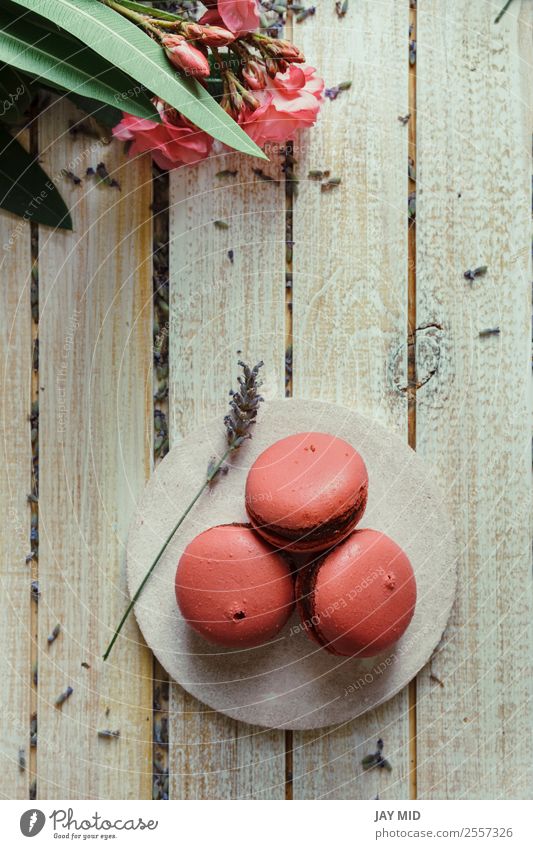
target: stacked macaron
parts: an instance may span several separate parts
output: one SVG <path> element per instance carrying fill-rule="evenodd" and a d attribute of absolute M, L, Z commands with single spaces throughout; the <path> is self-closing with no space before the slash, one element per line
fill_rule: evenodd
<path fill-rule="evenodd" d="M 178 606 L 188 624 L 210 642 L 232 648 L 251 648 L 272 640 L 284 626 L 293 611 L 295 601 L 305 632 L 324 649 L 336 655 L 366 657 L 386 651 L 398 641 L 410 623 L 416 603 L 416 584 L 410 561 L 400 547 L 383 533 L 369 529 L 355 530 L 365 511 L 368 494 L 368 474 L 362 457 L 348 442 L 329 434 L 304 432 L 292 435 L 273 444 L 260 455 L 249 470 L 244 501 L 251 525 L 235 524 L 213 527 L 197 536 L 186 548 L 177 567 L 175 589 Z M 318 554 L 299 568 L 295 583 L 288 555 Z"/>

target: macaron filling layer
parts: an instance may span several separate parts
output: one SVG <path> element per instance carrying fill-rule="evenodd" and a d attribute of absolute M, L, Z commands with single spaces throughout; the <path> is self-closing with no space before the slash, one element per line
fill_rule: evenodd
<path fill-rule="evenodd" d="M 313 525 L 296 529 L 270 524 L 266 526 L 261 524 L 261 518 L 255 513 L 251 507 L 247 508 L 248 515 L 255 529 L 274 545 L 281 547 L 288 543 L 287 548 L 297 551 L 312 551 L 325 546 L 329 547 L 341 541 L 355 528 L 365 511 L 368 494 L 367 486 L 361 488 L 353 505 L 344 513 L 319 525 Z"/>

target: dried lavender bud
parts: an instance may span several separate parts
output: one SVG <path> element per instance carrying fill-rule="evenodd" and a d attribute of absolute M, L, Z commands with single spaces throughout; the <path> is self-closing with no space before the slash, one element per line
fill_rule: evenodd
<path fill-rule="evenodd" d="M 409 113 L 404 116 L 398 116 L 398 120 L 401 124 L 405 126 L 408 122 L 411 116 L 410 113 Z"/>
<path fill-rule="evenodd" d="M 479 337 L 484 337 L 501 334 L 500 333 L 500 328 L 498 327 L 494 327 L 492 328 L 487 328 L 479 332 Z"/>
<path fill-rule="evenodd" d="M 25 750 L 21 747 L 18 752 L 18 761 L 19 771 L 24 772 L 26 768 L 26 763 Z"/>
<path fill-rule="evenodd" d="M 53 643 L 59 634 L 61 629 L 61 627 L 59 623 L 56 625 L 47 639 L 48 644 L 49 644 Z"/>
<path fill-rule="evenodd" d="M 69 170 L 63 169 L 60 174 L 63 176 L 75 185 L 80 185 L 82 181 L 81 178 Z"/>
<path fill-rule="evenodd" d="M 278 183 L 279 181 L 264 172 L 263 169 L 254 167 L 252 170 L 253 172 L 261 181 L 268 182 Z"/>
<path fill-rule="evenodd" d="M 238 378 L 239 387 L 237 391 L 230 391 L 230 410 L 224 419 L 228 444 L 233 448 L 238 448 L 244 440 L 251 437 L 251 429 L 255 421 L 260 403 L 264 400 L 258 391 L 263 382 L 258 379 L 259 370 L 264 366 L 263 360 L 251 368 L 242 361 L 238 361 L 243 371 L 243 375 Z"/>
<path fill-rule="evenodd" d="M 98 180 L 98 181 L 107 185 L 112 188 L 117 188 L 120 192 L 121 188 L 119 182 L 110 176 L 104 163 L 100 162 L 95 168 L 89 166 L 86 170 L 86 176 L 95 176 Z"/>
<path fill-rule="evenodd" d="M 330 191 L 334 188 L 340 185 L 342 181 L 340 177 L 331 177 L 326 182 L 321 184 L 321 191 L 324 192 Z"/>
<path fill-rule="evenodd" d="M 232 265 L 234 262 L 234 253 L 233 249 L 229 249 L 227 253 L 228 258 Z"/>
<path fill-rule="evenodd" d="M 222 230 L 228 230 L 230 225 L 225 221 L 223 220 L 215 220 L 213 223 L 216 228 Z"/>
<path fill-rule="evenodd" d="M 98 731 L 98 737 L 103 738 L 116 738 L 120 737 L 120 730 L 115 730 L 103 729 Z"/>
<path fill-rule="evenodd" d="M 296 23 L 300 23 L 304 21 L 311 16 L 315 15 L 316 11 L 316 7 L 312 6 L 311 7 L 305 8 L 296 15 Z"/>
<path fill-rule="evenodd" d="M 346 14 L 348 10 L 348 0 L 338 0 L 335 4 L 335 10 L 338 17 L 342 19 Z"/>
<path fill-rule="evenodd" d="M 384 744 L 381 738 L 377 740 L 376 751 L 372 754 L 365 756 L 361 762 L 363 769 L 368 770 L 375 767 L 391 771 L 392 767 L 389 761 L 382 756 Z"/>
<path fill-rule="evenodd" d="M 237 170 L 224 169 L 216 173 L 214 177 L 219 178 L 233 177 L 237 176 L 238 172 Z"/>
<path fill-rule="evenodd" d="M 217 474 L 227 474 L 229 470 L 229 466 L 226 464 L 221 465 L 223 466 L 218 467 L 218 463 L 217 458 L 213 456 L 210 458 L 207 469 L 207 480 L 211 482 Z"/>
<path fill-rule="evenodd" d="M 36 779 L 33 779 L 30 785 L 29 794 L 29 798 L 30 800 L 34 800 L 36 799 L 37 791 L 37 784 Z"/>
<path fill-rule="evenodd" d="M 90 665 L 86 662 L 81 662 L 81 666 L 86 669 L 90 669 Z"/>
<path fill-rule="evenodd" d="M 324 92 L 325 97 L 331 100 L 335 100 L 341 92 L 346 91 L 350 89 L 352 85 L 352 81 L 344 81 L 337 85 L 325 89 Z"/>
<path fill-rule="evenodd" d="M 471 268 L 464 272 L 464 278 L 470 281 L 472 281 L 476 278 L 480 276 L 484 276 L 488 270 L 488 266 L 480 266 L 472 270 Z"/>
<path fill-rule="evenodd" d="M 39 585 L 39 581 L 35 580 L 31 582 L 31 597 L 33 601 L 38 602 L 40 594 Z"/>
<path fill-rule="evenodd" d="M 62 705 L 73 693 L 73 689 L 70 685 L 55 699 L 55 705 L 58 707 Z"/>
<path fill-rule="evenodd" d="M 320 180 L 330 177 L 330 170 L 323 170 L 315 169 L 308 172 L 308 178 L 315 180 Z"/>

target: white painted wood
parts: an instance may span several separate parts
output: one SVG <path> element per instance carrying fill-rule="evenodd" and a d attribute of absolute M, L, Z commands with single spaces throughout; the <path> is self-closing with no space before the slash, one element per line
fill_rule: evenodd
<path fill-rule="evenodd" d="M 531 304 L 530 279 L 532 28 L 532 5 L 515 0 L 498 26 L 493 21 L 500 3 L 418 1 L 417 127 L 418 145 L 417 192 L 417 308 L 419 325 L 436 325 L 425 334 L 431 343 L 418 351 L 421 364 L 430 356 L 436 373 L 417 394 L 417 447 L 444 483 L 454 508 L 460 552 L 459 585 L 454 614 L 440 650 L 418 680 L 418 790 L 420 798 L 532 798 L 531 637 L 531 430 Z M 464 270 L 486 264 L 488 273 L 471 283 L 464 279 Z M 480 338 L 480 330 L 499 326 L 500 334 Z"/>
<path fill-rule="evenodd" d="M 170 401 L 171 443 L 194 430 L 195 424 L 219 415 L 221 431 L 229 399 L 228 390 L 236 387 L 239 357 L 250 363 L 264 359 L 265 393 L 271 397 L 284 395 L 284 351 L 285 199 L 279 155 L 266 164 L 241 156 L 225 154 L 197 165 L 174 171 L 171 175 L 170 238 L 171 290 L 170 363 L 171 394 Z M 267 731 L 240 724 L 213 713 L 175 685 L 171 686 L 170 749 L 170 798 L 284 798 L 285 760 L 283 732 Z M 260 168 L 275 179 L 274 183 L 259 179 L 252 169 Z M 221 170 L 237 170 L 236 177 L 216 177 Z M 225 222 L 227 230 L 215 225 L 214 221 Z"/>
<path fill-rule="evenodd" d="M 309 62 L 323 74 L 329 87 L 351 80 L 352 88 L 324 105 L 318 126 L 296 142 L 295 153 L 300 181 L 294 216 L 294 265 L 293 388 L 295 397 L 316 397 L 349 405 L 407 436 L 406 369 L 407 302 L 407 157 L 408 127 L 397 119 L 408 114 L 408 1 L 368 0 L 350 5 L 347 15 L 339 20 L 332 4 L 318 4 L 315 16 L 293 27 L 294 36 Z M 319 733 L 294 733 L 294 798 L 373 798 L 406 798 L 409 794 L 408 694 L 406 690 L 387 704 L 357 721 Z M 391 773 L 379 769 L 364 774 L 360 759 L 375 750 L 378 737 L 384 738 L 385 754 L 394 767 Z M 320 183 L 307 176 L 313 170 L 328 170 L 342 181 L 339 186 L 323 192 Z"/>
<path fill-rule="evenodd" d="M 151 176 L 149 161 L 128 162 L 120 145 L 106 146 L 82 135 L 75 141 L 68 133 L 68 121 L 78 114 L 69 107 L 57 104 L 40 119 L 40 152 L 44 167 L 55 176 L 71 208 L 75 227 L 73 234 L 40 229 L 40 541 L 38 798 L 151 798 L 151 659 L 132 616 L 106 664 L 102 660 L 103 651 L 128 601 L 124 568 L 124 546 L 131 515 L 150 470 L 152 413 L 151 382 Z M 86 169 L 104 161 L 111 175 L 120 181 L 121 192 L 85 176 Z M 60 175 L 64 167 L 85 178 L 78 188 Z M 74 692 L 61 708 L 55 706 L 56 697 L 70 685 Z M 48 648 L 47 636 L 58 621 L 63 628 L 59 638 Z M 120 730 L 120 739 L 99 739 L 97 731 L 103 729 Z"/>
<path fill-rule="evenodd" d="M 29 745 L 31 673 L 31 647 L 30 602 L 31 566 L 25 561 L 30 549 L 30 509 L 26 496 L 31 490 L 31 464 L 32 452 L 28 417 L 31 409 L 31 354 L 32 348 L 30 298 L 30 281 L 31 261 L 29 224 L 3 211 L 0 215 L 0 365 L 0 432 L 2 436 L 0 458 L 0 515 L 2 519 L 2 531 L 0 535 L 0 679 L 1 683 L 0 724 L 0 797 L 10 799 L 28 798 L 30 757 Z M 18 762 L 20 749 L 24 754 L 27 769 L 21 770 Z"/>

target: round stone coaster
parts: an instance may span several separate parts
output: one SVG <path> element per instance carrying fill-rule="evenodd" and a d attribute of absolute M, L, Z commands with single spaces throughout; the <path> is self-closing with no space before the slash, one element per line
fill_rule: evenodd
<path fill-rule="evenodd" d="M 288 399 L 264 403 L 252 436 L 230 459 L 230 468 L 204 492 L 173 538 L 135 607 L 138 622 L 146 641 L 170 676 L 189 692 L 211 708 L 244 722 L 272 728 L 307 729 L 345 722 L 386 701 L 407 685 L 429 658 L 441 638 L 453 603 L 456 581 L 456 551 L 453 525 L 431 470 L 399 436 L 353 410 L 318 401 Z M 369 474 L 369 503 L 359 527 L 371 527 L 389 534 L 407 553 L 415 571 L 418 594 L 416 611 L 408 629 L 393 649 L 374 658 L 356 659 L 332 656 L 308 639 L 295 613 L 274 641 L 255 649 L 225 649 L 210 645 L 186 625 L 180 614 L 174 596 L 174 575 L 183 550 L 195 535 L 213 525 L 247 521 L 244 503 L 245 480 L 251 464 L 265 448 L 280 438 L 302 431 L 324 431 L 345 439 L 363 455 Z M 146 487 L 129 534 L 127 552 L 128 583 L 131 594 L 137 589 L 157 552 L 203 482 L 210 457 L 220 457 L 225 449 L 225 432 L 220 417 L 184 438 L 162 461 Z"/>

